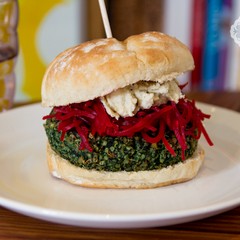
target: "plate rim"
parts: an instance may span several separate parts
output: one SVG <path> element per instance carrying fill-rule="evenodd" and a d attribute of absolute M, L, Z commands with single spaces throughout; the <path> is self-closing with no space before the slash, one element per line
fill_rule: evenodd
<path fill-rule="evenodd" d="M 234 199 L 230 199 L 226 201 L 222 201 L 204 206 L 198 207 L 196 208 L 184 209 L 171 212 L 145 213 L 140 213 L 122 214 L 124 215 L 117 214 L 85 213 L 77 212 L 75 213 L 63 210 L 59 210 L 51 208 L 47 208 L 32 204 L 28 204 L 23 202 L 4 197 L 0 195 L 0 206 L 4 207 L 11 210 L 30 216 L 37 215 L 35 218 L 39 218 L 43 220 L 47 220 L 46 217 L 59 218 L 62 220 L 74 220 L 78 222 L 75 224 L 71 224 L 69 225 L 85 226 L 81 223 L 84 221 L 90 223 L 94 220 L 96 222 L 104 222 L 109 224 L 115 226 L 116 223 L 126 223 L 133 222 L 138 223 L 148 221 L 159 221 L 188 217 L 199 215 L 199 218 L 195 218 L 195 220 L 201 219 L 200 216 L 204 215 L 209 216 L 213 216 L 215 212 L 223 212 L 227 209 L 231 209 L 236 207 L 240 205 L 240 195 Z M 240 119 L 240 113 L 234 110 L 211 104 L 196 101 L 196 104 L 209 109 L 214 108 L 218 110 L 236 114 Z M 11 113 L 18 111 L 22 111 L 22 109 L 35 109 L 37 106 L 42 108 L 40 103 L 34 103 L 29 105 L 28 105 L 9 110 L 6 114 Z M 155 224 L 151 226 L 159 226 L 159 224 Z M 179 222 L 183 223 L 184 221 Z"/>

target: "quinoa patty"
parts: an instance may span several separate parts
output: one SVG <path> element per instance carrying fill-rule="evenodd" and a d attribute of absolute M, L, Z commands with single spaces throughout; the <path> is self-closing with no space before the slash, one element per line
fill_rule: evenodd
<path fill-rule="evenodd" d="M 62 142 L 60 139 L 61 133 L 57 130 L 58 122 L 54 119 L 48 119 L 44 125 L 44 126 L 51 148 L 63 158 L 76 166 L 90 170 L 91 169 L 102 171 L 110 171 L 114 172 L 119 171 L 132 171 L 151 170 L 164 168 L 182 161 L 181 149 L 173 133 L 167 130 L 165 136 L 177 155 L 176 156 L 172 156 L 161 141 L 155 144 L 148 143 L 140 136 L 136 134 L 133 138 L 125 137 L 118 137 L 102 136 L 89 134 L 89 142 L 93 149 L 92 153 L 87 150 L 80 150 L 79 148 L 81 140 L 77 133 L 74 131 L 67 132 Z M 192 156 L 197 147 L 197 140 L 190 136 L 186 136 L 187 148 L 185 152 L 185 157 L 186 159 Z"/>

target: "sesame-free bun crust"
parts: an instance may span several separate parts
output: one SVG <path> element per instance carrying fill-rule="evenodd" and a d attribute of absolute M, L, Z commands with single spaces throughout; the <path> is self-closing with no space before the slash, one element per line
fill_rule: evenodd
<path fill-rule="evenodd" d="M 123 41 L 119 41 L 114 38 L 101 39 L 90 41 L 68 49 L 57 56 L 49 66 L 43 78 L 41 94 L 42 94 L 42 105 L 51 107 L 83 102 L 102 96 L 109 94 L 115 90 L 137 82 L 141 80 L 149 80 L 163 82 L 176 77 L 181 74 L 194 68 L 194 64 L 192 56 L 188 48 L 178 40 L 162 33 L 156 32 L 147 32 L 142 34 L 132 36 Z"/>
<path fill-rule="evenodd" d="M 47 148 L 47 159 L 49 170 L 53 176 L 64 180 L 72 184 L 73 184 L 85 187 L 98 188 L 132 188 L 143 189 L 160 187 L 183 182 L 187 181 L 195 177 L 203 163 L 204 159 L 204 150 L 199 146 L 192 157 L 184 161 L 173 166 L 158 170 L 145 171 L 131 172 L 122 171 L 118 172 L 113 172 L 90 170 L 84 169 L 76 166 L 72 164 L 68 161 L 62 158 L 54 152 L 48 143 Z"/>

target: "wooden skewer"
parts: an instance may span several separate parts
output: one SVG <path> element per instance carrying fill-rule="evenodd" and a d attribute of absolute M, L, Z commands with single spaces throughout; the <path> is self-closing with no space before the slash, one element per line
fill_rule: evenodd
<path fill-rule="evenodd" d="M 105 30 L 105 31 L 107 38 L 112 38 L 112 32 L 110 27 L 109 20 L 106 9 L 105 1 L 103 0 L 98 0 L 100 8 L 101 13 L 104 26 Z"/>

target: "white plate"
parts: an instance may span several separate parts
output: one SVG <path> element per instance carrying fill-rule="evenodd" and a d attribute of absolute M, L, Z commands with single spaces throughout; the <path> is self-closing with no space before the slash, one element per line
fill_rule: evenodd
<path fill-rule="evenodd" d="M 166 187 L 146 190 L 122 190 L 100 189 L 90 189 L 73 186 L 50 176 L 46 165 L 45 154 L 46 137 L 42 125 L 42 116 L 48 114 L 49 109 L 43 109 L 37 104 L 17 109 L 0 114 L 0 205 L 12 210 L 29 216 L 54 222 L 79 226 L 109 228 L 129 228 L 163 226 L 191 221 L 214 215 L 233 208 L 240 204 L 240 114 L 214 106 L 203 104 L 197 104 L 204 112 L 212 114 L 212 118 L 206 121 L 206 127 L 215 144 L 215 147 L 209 147 L 203 138 L 201 142 L 206 151 L 206 161 L 196 178 L 188 182 Z"/>

